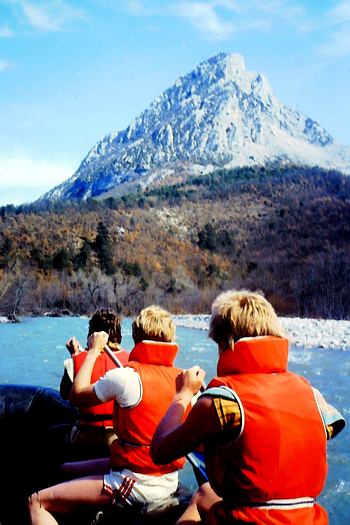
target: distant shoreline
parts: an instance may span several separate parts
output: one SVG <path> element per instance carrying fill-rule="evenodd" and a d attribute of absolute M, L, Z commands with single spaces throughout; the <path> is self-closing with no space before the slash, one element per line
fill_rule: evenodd
<path fill-rule="evenodd" d="M 324 348 L 339 349 L 343 351 L 350 350 L 350 320 L 315 319 L 294 317 L 279 317 L 280 321 L 293 345 L 308 348 Z M 176 325 L 180 327 L 184 327 L 202 330 L 208 330 L 209 325 L 210 315 L 206 314 L 184 314 L 180 315 L 173 315 Z M 0 324 L 15 322 L 5 316 L 0 316 Z M 45 317 L 70 317 L 66 314 L 57 315 L 59 314 L 46 313 Z M 85 315 L 74 315 L 74 317 L 88 317 Z M 20 315 L 17 320 L 20 321 Z"/>
<path fill-rule="evenodd" d="M 346 320 L 317 319 L 299 318 L 297 317 L 293 318 L 280 317 L 281 323 L 286 331 L 291 343 L 296 346 L 320 348 L 331 348 L 343 350 L 350 350 L 350 321 Z M 184 315 L 175 315 L 174 318 L 177 326 L 208 330 L 210 315 L 194 315 L 186 314 Z"/>

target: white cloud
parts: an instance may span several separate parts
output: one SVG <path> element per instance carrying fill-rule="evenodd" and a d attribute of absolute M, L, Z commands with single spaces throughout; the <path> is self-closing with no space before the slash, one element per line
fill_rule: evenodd
<path fill-rule="evenodd" d="M 298 29 L 299 25 L 305 22 L 304 9 L 298 5 L 285 0 L 271 0 L 267 2 L 263 2 L 255 0 L 248 0 L 239 3 L 232 0 L 214 0 L 206 2 L 192 1 L 180 2 L 177 7 L 173 8 L 173 13 L 190 21 L 195 28 L 203 33 L 221 38 L 231 37 L 234 33 L 260 30 L 265 31 L 286 23 L 294 25 L 295 29 Z"/>
<path fill-rule="evenodd" d="M 131 0 L 127 2 L 127 10 L 130 14 L 137 15 L 146 15 L 149 13 L 146 9 L 142 4 L 142 3 L 136 0 Z"/>
<path fill-rule="evenodd" d="M 34 159 L 22 156 L 12 156 L 0 155 L 0 186 L 13 187 L 17 187 L 23 185 L 27 187 L 46 186 L 52 187 L 66 179 L 73 174 L 73 167 L 53 162 L 49 160 L 41 159 Z"/>
<path fill-rule="evenodd" d="M 125 5 L 128 12 L 133 15 L 140 16 L 170 16 L 183 18 L 189 22 L 195 29 L 209 37 L 222 38 L 228 36 L 234 32 L 234 25 L 221 19 L 216 11 L 218 7 L 233 11 L 240 10 L 233 0 L 216 0 L 211 2 L 191 1 L 185 1 L 165 3 L 161 6 L 156 7 L 148 3 L 144 3 L 140 0 L 128 0 Z"/>
<path fill-rule="evenodd" d="M 333 21 L 337 23 L 350 22 L 350 2 L 349 0 L 345 0 L 341 2 L 332 10 L 331 11 L 331 16 L 333 17 Z"/>
<path fill-rule="evenodd" d="M 319 50 L 323 56 L 330 58 L 344 58 L 350 55 L 350 24 L 349 24 L 334 31 L 330 38 L 328 42 L 320 46 Z"/>
<path fill-rule="evenodd" d="M 299 5 L 293 2 L 288 1 L 284 0 L 271 0 L 263 2 L 257 1 L 251 3 L 251 8 L 257 10 L 271 14 L 278 17 L 285 18 L 285 17 L 290 18 L 296 17 L 304 14 L 304 9 Z"/>
<path fill-rule="evenodd" d="M 8 204 L 20 205 L 19 204 L 32 202 L 54 187 L 70 177 L 75 171 L 72 166 L 58 163 L 44 159 L 35 159 L 24 156 L 12 156 L 0 155 L 0 206 Z"/>
<path fill-rule="evenodd" d="M 268 31 L 286 24 L 299 32 L 313 29 L 308 24 L 310 19 L 306 15 L 304 6 L 291 0 L 268 0 L 264 3 L 259 0 L 247 0 L 243 2 L 236 0 L 184 0 L 164 3 L 156 8 L 154 3 L 141 0 L 129 0 L 124 4 L 130 14 L 140 16 L 172 16 L 184 19 L 196 30 L 208 38 L 223 39 L 228 38 L 235 34 L 250 31 Z"/>
<path fill-rule="evenodd" d="M 223 38 L 234 33 L 235 29 L 234 25 L 221 19 L 220 18 L 215 10 L 216 6 L 214 3 L 190 2 L 183 2 L 173 9 L 174 14 L 176 14 L 188 20 L 198 30 L 202 33 L 210 37 Z"/>
<path fill-rule="evenodd" d="M 327 13 L 327 18 L 324 26 L 328 29 L 328 39 L 326 42 L 319 46 L 318 50 L 325 57 L 333 59 L 344 58 L 350 56 L 350 0 L 344 0 Z"/>
<path fill-rule="evenodd" d="M 62 29 L 69 23 L 75 20 L 84 20 L 86 17 L 82 10 L 76 9 L 65 3 L 60 0 L 54 0 L 38 2 L 28 2 L 24 0 L 12 0 L 12 3 L 20 7 L 24 15 L 26 22 L 30 24 L 33 27 L 41 31 L 57 31 Z"/>
<path fill-rule="evenodd" d="M 27 204 L 35 201 L 50 189 L 46 187 L 48 186 L 29 187 L 23 185 L 16 187 L 12 187 L 0 186 L 0 206 L 10 205 L 14 205 Z"/>

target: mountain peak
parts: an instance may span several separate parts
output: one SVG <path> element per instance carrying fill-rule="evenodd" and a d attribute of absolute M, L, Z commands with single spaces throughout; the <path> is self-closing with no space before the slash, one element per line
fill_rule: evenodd
<path fill-rule="evenodd" d="M 262 76 L 250 73 L 245 70 L 245 65 L 243 57 L 237 53 L 232 54 L 220 53 L 210 58 L 199 63 L 194 70 L 184 76 L 180 77 L 175 83 L 175 87 L 186 86 L 190 84 L 193 88 L 197 86 L 201 87 L 208 86 L 213 86 L 217 85 L 226 86 L 233 83 L 238 85 L 243 89 L 249 89 L 249 83 L 259 78 L 259 81 L 262 81 Z"/>
<path fill-rule="evenodd" d="M 246 71 L 243 57 L 238 54 L 220 53 L 202 62 L 189 73 L 177 80 L 174 85 L 155 99 L 149 107 L 130 123 L 126 129 L 107 136 L 94 146 L 83 161 L 77 172 L 67 181 L 45 195 L 43 199 L 83 199 L 100 195 L 107 196 L 135 184 L 146 186 L 172 179 L 178 179 L 192 173 L 204 173 L 220 168 L 231 168 L 244 165 L 261 165 L 272 162 L 279 163 L 289 162 L 338 169 L 350 174 L 350 148 L 335 145 L 332 137 L 316 121 L 282 104 L 274 94 L 267 79 L 262 74 Z"/>
<path fill-rule="evenodd" d="M 224 53 L 220 53 L 200 63 L 194 71 L 198 70 L 207 79 L 208 83 L 213 84 L 220 83 L 224 86 L 228 87 L 233 84 L 239 86 L 239 88 L 247 92 L 252 91 L 260 91 L 264 90 L 270 94 L 273 94 L 272 90 L 266 77 L 260 73 L 250 72 L 246 70 L 243 56 L 237 53 L 228 54 Z M 193 77 L 193 72 L 188 76 Z"/>
<path fill-rule="evenodd" d="M 245 64 L 243 56 L 237 53 L 228 54 L 221 52 L 206 60 L 202 62 L 198 65 L 196 69 L 207 70 L 217 73 L 221 70 L 224 77 L 228 80 L 234 80 L 245 72 Z"/>

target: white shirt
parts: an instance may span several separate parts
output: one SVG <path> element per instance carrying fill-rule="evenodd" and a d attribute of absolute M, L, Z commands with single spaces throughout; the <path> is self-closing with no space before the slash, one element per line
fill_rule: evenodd
<path fill-rule="evenodd" d="M 73 358 L 71 357 L 69 358 L 67 358 L 64 362 L 64 368 L 67 373 L 68 376 L 72 383 L 73 383 L 74 379 L 74 367 Z"/>
<path fill-rule="evenodd" d="M 132 367 L 127 367 L 123 368 L 116 368 L 109 371 L 95 383 L 94 388 L 95 393 L 99 400 L 103 402 L 114 400 L 118 403 L 121 408 L 130 408 L 135 406 L 141 402 L 143 392 L 141 380 L 139 375 Z"/>
<path fill-rule="evenodd" d="M 103 402 L 114 400 L 123 408 L 131 408 L 137 405 L 141 401 L 143 393 L 142 383 L 139 374 L 131 367 L 116 368 L 109 371 L 94 384 L 94 391 L 99 400 Z M 175 492 L 178 485 L 178 471 L 176 471 L 157 476 L 132 472 L 127 469 L 119 471 L 115 471 L 111 470 L 109 474 L 104 476 L 105 483 L 113 489 L 119 490 L 124 478 L 129 479 L 131 478 L 135 480 L 135 484 L 134 489 L 128 499 L 132 497 L 137 499 L 132 503 L 139 502 L 144 503 L 148 501 L 154 501 L 155 497 L 154 489 L 156 489 L 156 498 L 168 497 Z"/>

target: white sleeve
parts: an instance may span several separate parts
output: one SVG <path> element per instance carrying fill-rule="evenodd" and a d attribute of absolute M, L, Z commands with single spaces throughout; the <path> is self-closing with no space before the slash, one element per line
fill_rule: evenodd
<path fill-rule="evenodd" d="M 68 376 L 72 383 L 73 383 L 74 379 L 74 365 L 72 357 L 68 358 L 64 361 L 64 368 L 66 371 Z"/>
<path fill-rule="evenodd" d="M 325 426 L 332 425 L 336 425 L 335 432 L 332 436 L 333 437 L 343 429 L 345 425 L 345 420 L 341 413 L 334 406 L 327 402 L 319 390 L 313 387 L 312 387 L 317 404 Z"/>
<path fill-rule="evenodd" d="M 130 408 L 137 405 L 142 400 L 142 385 L 139 374 L 132 367 L 127 367 L 123 368 L 116 368 L 109 371 L 95 383 L 94 388 L 95 393 L 99 400 L 103 402 L 114 400 L 123 408 Z"/>

